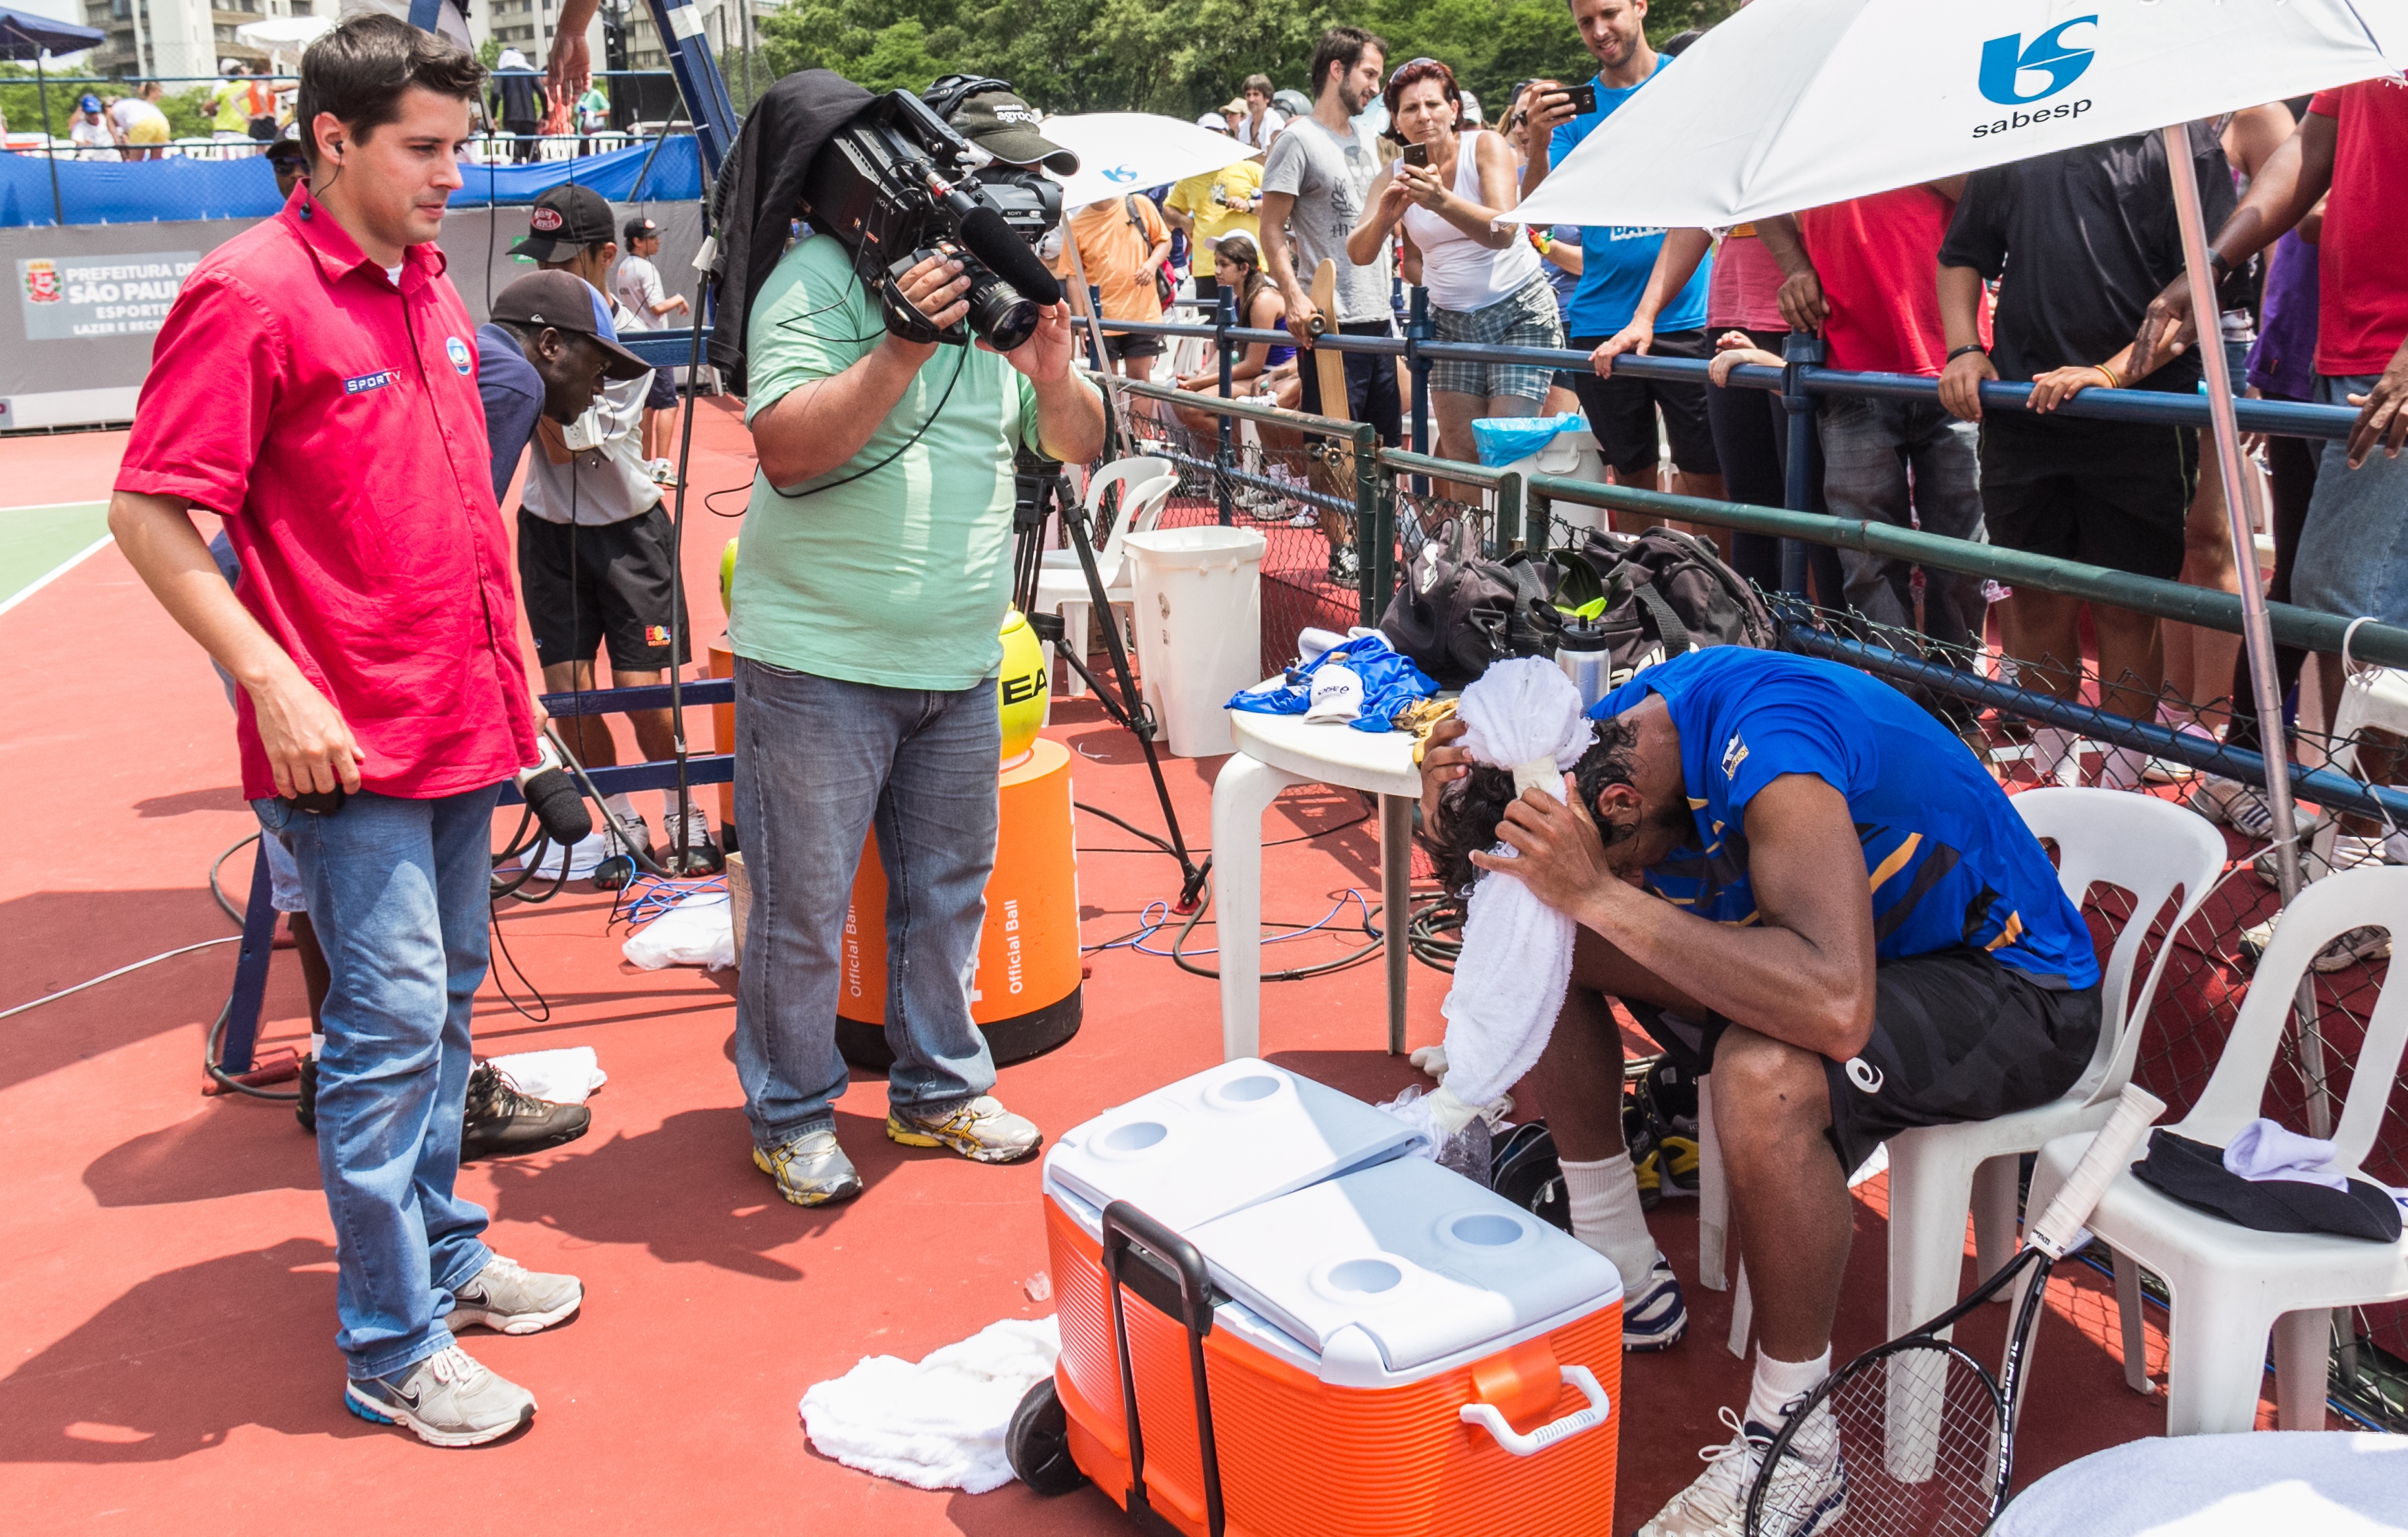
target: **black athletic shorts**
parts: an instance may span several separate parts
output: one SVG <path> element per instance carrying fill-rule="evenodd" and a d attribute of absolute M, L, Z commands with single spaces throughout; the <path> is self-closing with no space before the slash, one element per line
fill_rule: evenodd
<path fill-rule="evenodd" d="M 1109 359 L 1116 361 L 1135 357 L 1151 357 L 1162 355 L 1166 352 L 1165 339 L 1159 336 L 1128 334 L 1106 334 L 1104 338 L 1105 353 Z"/>
<path fill-rule="evenodd" d="M 1845 1171 L 1852 1172 L 1895 1133 L 1916 1127 L 1981 1121 L 2053 1101 L 2076 1084 L 2091 1061 L 2100 1025 L 2100 987 L 2073 990 L 2046 987 L 1979 949 L 1961 947 L 1877 963 L 1873 1032 L 1863 1051 L 1844 1063 L 1824 1060 L 1832 1122 L 1827 1135 Z M 1626 1002 L 1634 1018 L 1671 1056 L 1699 1072 L 1710 1070 L 1714 1045 L 1729 1022 L 1716 1014 L 1700 1027 L 1644 1004 Z"/>
<path fill-rule="evenodd" d="M 669 647 L 673 604 L 684 609 L 683 593 L 672 561 L 669 520 L 663 507 L 657 505 L 637 517 L 604 525 L 561 525 L 520 510 L 518 550 L 521 593 L 542 667 L 591 660 L 606 641 L 612 672 L 662 670 L 691 659 L 682 628 L 674 659 Z"/>
<path fill-rule="evenodd" d="M 646 409 L 666 409 L 675 408 L 678 401 L 672 368 L 661 367 L 654 370 L 645 404 Z"/>
<path fill-rule="evenodd" d="M 1383 445 L 1393 447 L 1401 444 L 1402 404 L 1398 381 L 1397 356 L 1391 354 L 1351 352 L 1343 353 L 1348 397 L 1348 416 L 1351 421 L 1373 425 Z M 1322 414 L 1319 370 L 1312 352 L 1300 350 L 1297 355 L 1301 391 L 1299 409 L 1307 414 Z M 1341 323 L 1339 330 L 1345 336 L 1392 337 L 1394 326 L 1385 321 Z"/>
<path fill-rule="evenodd" d="M 1980 447 L 1981 495 L 1989 540 L 1998 546 L 2168 580 L 2178 579 L 2184 563 L 2186 520 L 2198 477 L 2198 442 L 2195 431 L 2161 425 L 2058 417 L 2039 418 L 2001 411 L 1985 413 Z"/>
<path fill-rule="evenodd" d="M 1655 469 L 1660 458 L 1656 416 L 1661 409 L 1664 440 L 1669 442 L 1673 465 L 1682 471 L 1704 476 L 1721 473 L 1706 413 L 1705 384 L 1660 381 L 1620 373 L 1608 380 L 1584 369 L 1573 373 L 1572 382 L 1606 467 L 1627 478 Z M 1649 356 L 1691 359 L 1708 359 L 1712 350 L 1704 330 L 1657 332 L 1650 348 Z M 1572 339 L 1571 348 L 1590 352 L 1607 338 L 1592 337 Z"/>

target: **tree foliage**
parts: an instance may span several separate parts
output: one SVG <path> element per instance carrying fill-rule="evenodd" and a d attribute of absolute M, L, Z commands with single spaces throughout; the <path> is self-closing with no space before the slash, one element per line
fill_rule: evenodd
<path fill-rule="evenodd" d="M 1247 74 L 1265 73 L 1280 87 L 1305 90 L 1312 46 L 1325 27 L 1344 20 L 1386 36 L 1392 63 L 1425 54 L 1449 62 L 1466 87 L 1498 107 L 1514 82 L 1541 74 L 1584 79 L 1594 72 L 1563 0 L 1362 0 L 1341 7 L 1326 0 L 789 0 L 782 9 L 759 23 L 764 51 L 774 74 L 824 66 L 874 90 L 922 88 L 938 75 L 960 69 L 1009 79 L 1031 102 L 1052 111 L 1143 110 L 1191 118 L 1232 97 Z M 1727 15 L 1736 0 L 1663 0 L 1651 8 L 1647 30 L 1658 38 Z"/>

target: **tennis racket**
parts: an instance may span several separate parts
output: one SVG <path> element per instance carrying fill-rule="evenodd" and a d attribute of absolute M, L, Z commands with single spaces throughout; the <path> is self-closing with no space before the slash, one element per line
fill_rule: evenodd
<path fill-rule="evenodd" d="M 1756 1537 L 1979 1537 L 2006 1502 L 2012 1479 L 2015 1418 L 2028 1345 L 2044 1306 L 2044 1286 L 2055 1262 L 2073 1248 L 2102 1193 L 2166 1106 L 2143 1089 L 2127 1085 L 2113 1114 L 2013 1259 L 1956 1305 L 1903 1336 L 1856 1357 L 1828 1378 L 1788 1419 L 1766 1454 L 1747 1500 L 1744 1531 Z M 1998 1376 L 1941 1333 L 2018 1282 L 2026 1284 L 2009 1328 L 2003 1372 Z"/>

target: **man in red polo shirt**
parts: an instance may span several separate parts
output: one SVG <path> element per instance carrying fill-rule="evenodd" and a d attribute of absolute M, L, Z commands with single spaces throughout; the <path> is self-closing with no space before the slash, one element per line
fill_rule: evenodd
<path fill-rule="evenodd" d="M 539 715 L 518 649 L 509 547 L 492 490 L 470 319 L 435 247 L 483 69 L 457 45 L 384 16 L 349 21 L 312 44 L 303 62 L 298 115 L 311 172 L 280 214 L 218 248 L 187 280 L 158 338 L 109 515 L 120 547 L 165 609 L 243 687 L 236 729 L 245 792 L 265 829 L 292 849 L 330 972 L 316 1100 L 320 1166 L 338 1243 L 338 1343 L 348 1359 L 347 1408 L 439 1445 L 475 1445 L 529 1423 L 536 1401 L 458 1349 L 452 1331 L 470 1324 L 523 1334 L 566 1319 L 582 1300 L 574 1277 L 536 1275 L 484 1246 L 485 1211 L 455 1195 L 473 997 L 487 969 L 491 823 L 499 783 L 534 759 Z M 220 516 L 245 571 L 238 596 L 220 576 L 188 514 L 195 507 Z"/>

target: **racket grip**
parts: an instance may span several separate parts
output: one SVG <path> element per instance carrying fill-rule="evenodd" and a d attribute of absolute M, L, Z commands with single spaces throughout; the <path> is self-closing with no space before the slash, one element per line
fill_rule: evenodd
<path fill-rule="evenodd" d="M 2103 1195 L 2108 1185 L 2125 1168 L 2134 1148 L 2166 1108 L 2165 1103 L 2138 1085 L 2127 1084 L 2106 1126 L 2099 1132 L 2063 1186 L 2030 1230 L 2030 1243 L 2056 1260 L 2063 1257 Z"/>

